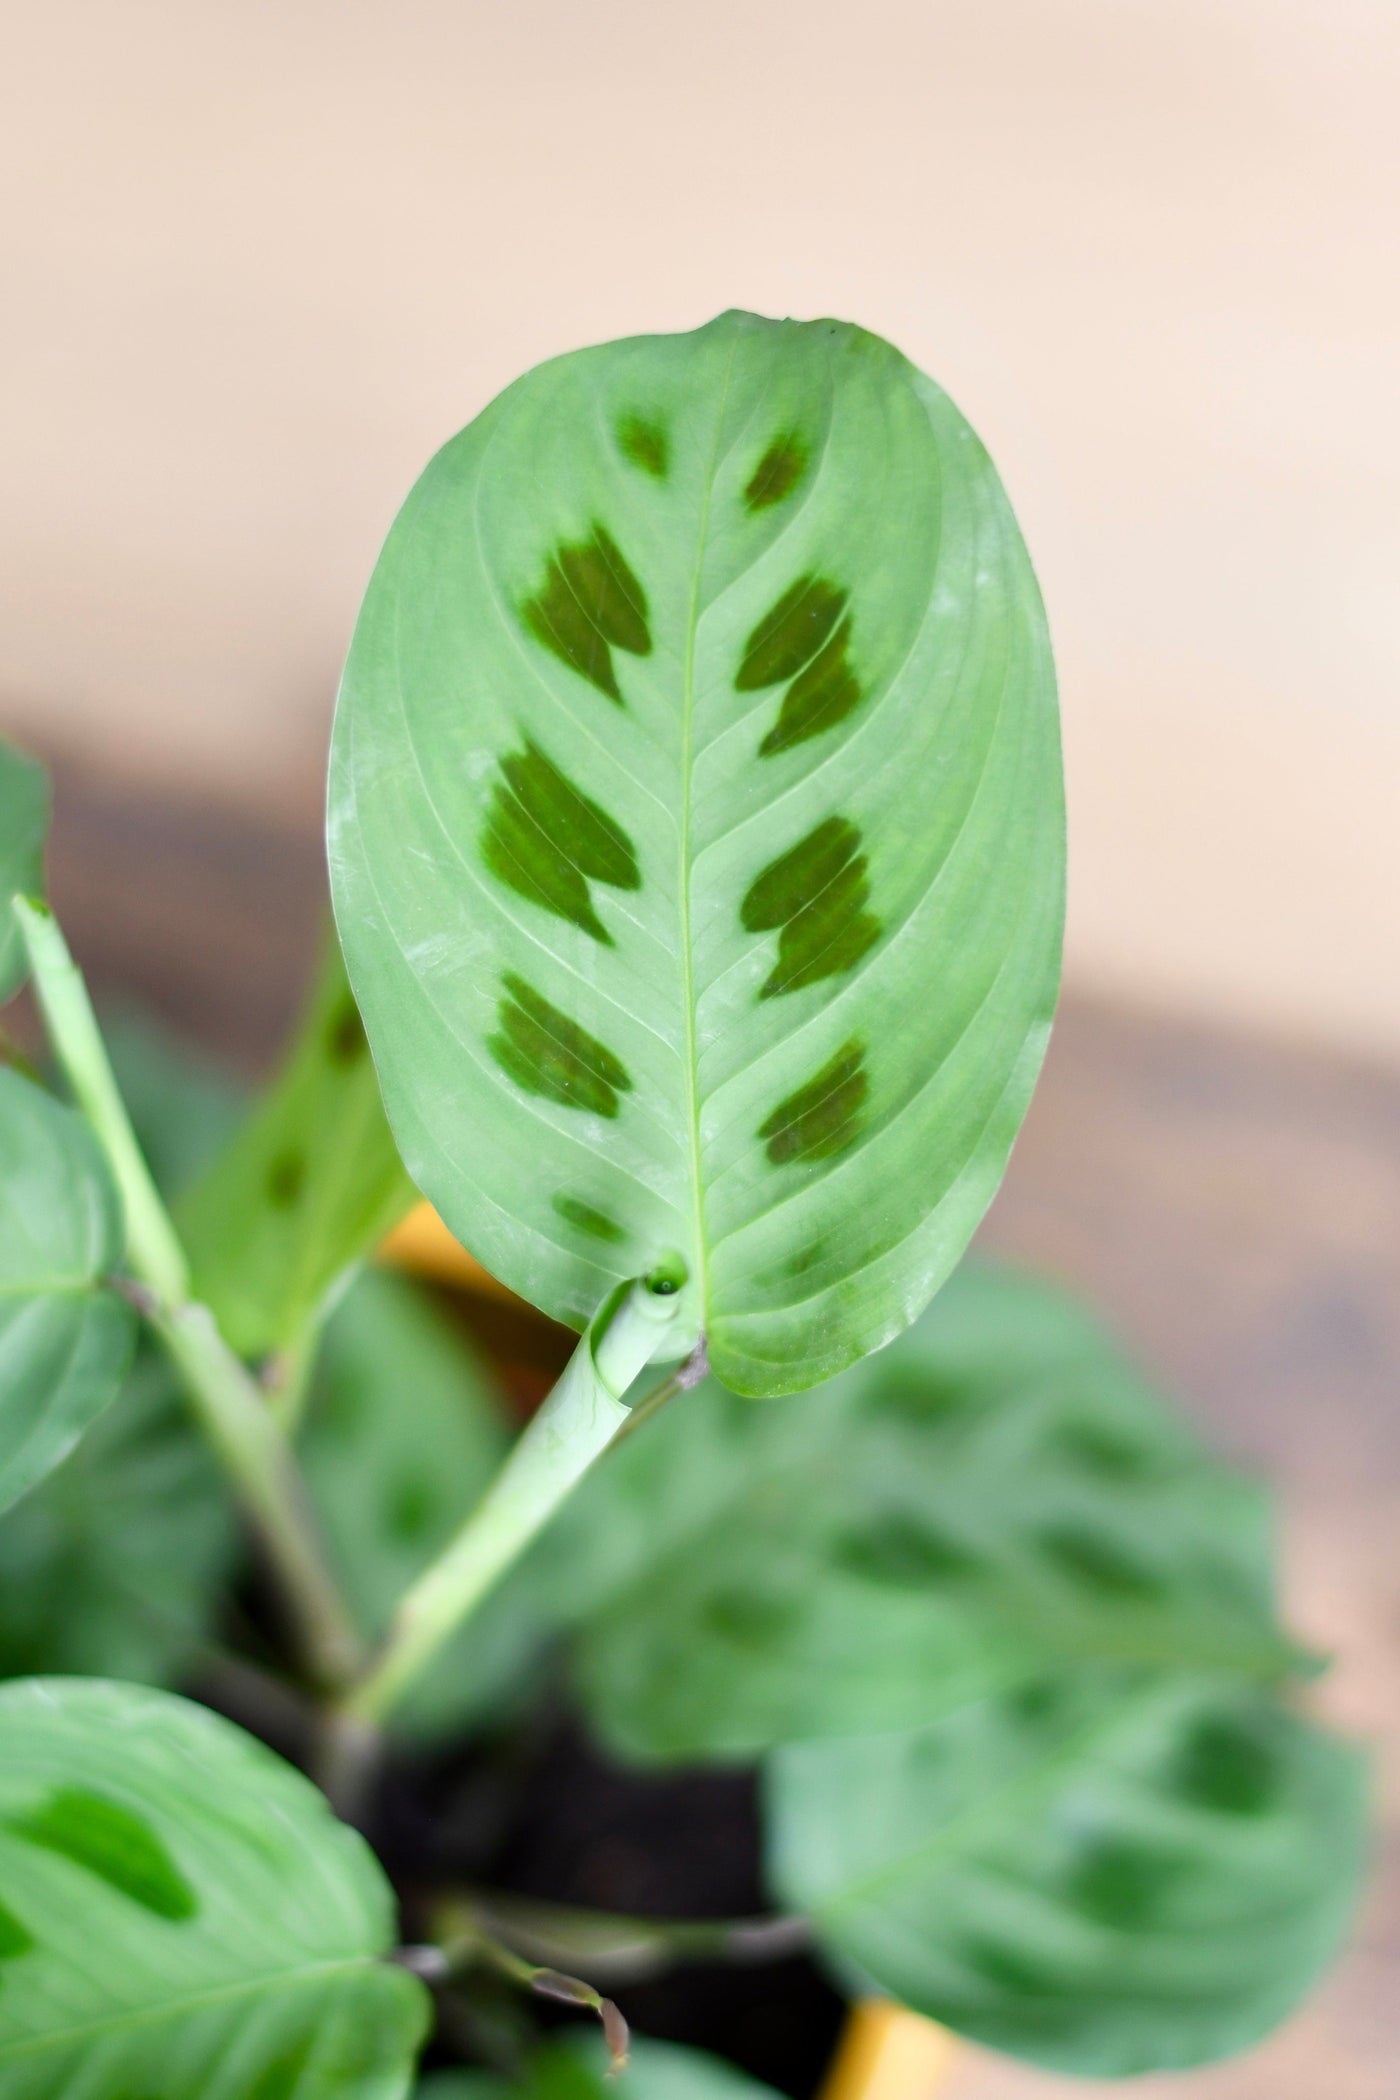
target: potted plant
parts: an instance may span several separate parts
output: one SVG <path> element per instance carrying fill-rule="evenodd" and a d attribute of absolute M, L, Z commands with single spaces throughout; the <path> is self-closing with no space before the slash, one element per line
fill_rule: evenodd
<path fill-rule="evenodd" d="M 1027 1278 L 957 1265 L 1003 1171 L 1045 1048 L 1058 979 L 1064 827 L 1051 656 L 1036 582 L 994 468 L 945 394 L 862 330 L 727 314 L 700 331 L 582 350 L 525 375 L 433 460 L 389 534 L 352 642 L 332 746 L 328 838 L 337 932 L 281 1075 L 244 1113 L 176 1069 L 124 1088 L 40 883 L 44 778 L 18 753 L 0 757 L 0 986 L 30 975 L 52 1056 L 0 1069 L 0 1660 L 0 2093 L 10 2100 L 398 2100 L 405 2094 L 587 2098 L 611 2070 L 647 2100 L 743 2091 L 731 2064 L 629 2037 L 622 2011 L 670 1968 L 811 1957 L 836 1979 L 1035 2062 L 1094 2075 L 1198 2064 L 1249 2045 L 1293 2005 L 1339 1943 L 1364 1849 L 1361 1761 L 1307 1717 L 1298 1688 L 1316 1666 L 1278 1623 L 1267 1504 L 1168 1411 L 1077 1307 Z M 512 1440 L 479 1356 L 414 1287 L 362 1264 L 423 1193 L 490 1274 L 579 1337 L 542 1406 Z M 683 1914 L 683 1873 L 639 1885 L 579 1844 L 602 1787 L 642 1800 L 676 1773 L 760 1810 L 763 1896 L 742 1915 Z M 558 2040 L 533 2015 L 562 2001 L 602 2026 Z"/>

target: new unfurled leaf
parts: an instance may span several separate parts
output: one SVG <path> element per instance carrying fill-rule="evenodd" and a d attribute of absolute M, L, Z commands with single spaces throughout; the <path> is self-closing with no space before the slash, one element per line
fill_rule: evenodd
<path fill-rule="evenodd" d="M 1357 1754 L 1255 1687 L 1170 1673 L 1078 1672 L 1023 1687 L 911 1734 L 789 1746 L 771 1760 L 767 1792 L 770 1880 L 779 1900 L 812 1917 L 822 1944 L 845 1972 L 986 2045 L 1074 2075 L 1119 2077 L 1198 2065 L 1249 2047 L 1287 2014 L 1335 1953 L 1356 1899 L 1364 1854 L 1364 1766 Z"/>
<path fill-rule="evenodd" d="M 242 1354 L 254 1355 L 295 1345 L 345 1271 L 368 1252 L 416 1200 L 384 1117 L 374 1066 L 333 936 L 286 1064 L 269 1092 L 180 1204 L 177 1216 L 193 1270 L 195 1295 L 211 1307 L 227 1338 Z"/>
<path fill-rule="evenodd" d="M 394 1944 L 393 1893 L 369 1850 L 298 1773 L 226 1721 L 173 1696 L 93 1679 L 22 1679 L 0 1689 L 0 2085 L 7 2100 L 46 2100 L 77 2091 L 94 2100 L 403 2100 L 426 2021 L 427 1995 L 415 1978 L 383 1960 Z"/>
<path fill-rule="evenodd" d="M 329 830 L 337 919 L 408 1168 L 457 1235 L 507 1284 L 577 1327 L 619 1280 L 678 1256 L 688 1274 L 683 1322 L 736 1392 L 780 1394 L 835 1373 L 907 1326 L 952 1267 L 996 1185 L 1039 1067 L 1056 990 L 1063 884 L 1063 827 L 1053 678 L 1041 604 L 1023 545 L 987 454 L 944 394 L 886 344 L 856 328 L 728 314 L 695 334 L 617 342 L 541 366 L 503 394 L 429 466 L 388 538 L 355 634 L 337 717 Z"/>
<path fill-rule="evenodd" d="M 14 894 L 41 894 L 43 887 L 43 852 L 49 817 L 50 797 L 48 778 L 43 766 L 0 739 L 0 1000 L 8 998 L 25 976 L 24 950 L 10 904 Z"/>
<path fill-rule="evenodd" d="M 909 1334 L 814 1395 L 758 1409 L 710 1384 L 687 1396 L 609 1458 L 527 1572 L 579 1626 L 579 1684 L 594 1726 L 621 1755 L 653 1761 L 748 1755 L 789 1739 L 913 1726 L 1057 1664 L 1097 1658 L 1170 1666 L 1213 1666 L 1266 1676 L 1290 1670 L 1297 1656 L 1274 1617 L 1270 1507 L 1261 1489 L 1218 1463 L 1070 1299 L 1013 1271 L 964 1267 Z"/>
<path fill-rule="evenodd" d="M 15 1071 L 0 1068 L 0 1510 L 8 1505 L 61 1460 L 114 1397 L 129 1359 L 136 1325 L 130 1308 L 106 1280 L 123 1255 L 123 1229 L 119 1201 L 97 1146 L 81 1117 Z"/>

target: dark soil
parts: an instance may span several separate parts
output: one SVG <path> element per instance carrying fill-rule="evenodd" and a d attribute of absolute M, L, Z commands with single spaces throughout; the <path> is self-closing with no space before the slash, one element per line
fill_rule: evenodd
<path fill-rule="evenodd" d="M 524 1740 L 441 1760 L 415 1774 L 397 1773 L 381 1793 L 372 1836 L 404 1892 L 411 1919 L 416 1893 L 432 1883 L 468 1883 L 545 1900 L 627 1914 L 677 1918 L 755 1916 L 768 1908 L 759 1873 L 759 1828 L 755 1781 L 752 1773 L 703 1771 L 657 1777 L 621 1771 L 604 1760 L 571 1717 L 560 1715 Z M 791 1957 L 757 1964 L 708 1963 L 683 1966 L 643 1983 L 608 1987 L 638 2033 L 710 2049 L 796 2100 L 811 2100 L 829 2064 L 845 2006 L 811 1960 Z"/>

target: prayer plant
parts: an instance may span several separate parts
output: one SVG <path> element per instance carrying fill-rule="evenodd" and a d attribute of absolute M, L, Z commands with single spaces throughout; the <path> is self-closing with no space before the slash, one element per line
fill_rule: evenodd
<path fill-rule="evenodd" d="M 809 1948 L 847 1991 L 883 1993 L 985 2044 L 1071 2073 L 1121 2074 L 1197 2064 L 1250 2045 L 1293 2006 L 1338 1945 L 1361 1872 L 1361 1760 L 1309 1718 L 1299 1688 L 1315 1667 L 1278 1624 L 1268 1506 L 1165 1407 L 1079 1309 L 1027 1278 L 957 1264 L 1000 1179 L 1045 1049 L 1058 980 L 1065 840 L 1051 651 L 1031 565 L 988 454 L 945 395 L 887 344 L 855 327 L 728 314 L 696 332 L 585 349 L 526 374 L 433 459 L 391 530 L 354 633 L 333 735 L 328 837 L 336 929 L 288 1062 L 251 1108 L 122 1033 L 105 1042 L 41 885 L 46 782 L 32 761 L 0 749 L 0 992 L 31 979 L 48 1046 L 0 1073 L 0 2092 L 3 2100 L 590 2100 L 627 2033 L 601 1986 L 666 1963 Z M 385 1764 L 413 1775 L 434 1748 L 506 1742 L 562 1684 L 595 1742 L 622 1766 L 757 1768 L 770 1916 L 619 1918 L 530 1901 L 418 1866 L 396 1889 L 366 1838 Z M 421 1193 L 493 1275 L 580 1338 L 561 1378 L 513 1444 L 487 1368 L 439 1306 L 366 1258 Z M 719 2059 L 644 2040 L 619 2088 L 641 2100 L 754 2100 L 760 2089 Z M 593 2009 L 605 2032 L 537 2043 L 518 2014 L 541 1996 Z M 232 1683 L 310 1776 L 211 1708 Z"/>

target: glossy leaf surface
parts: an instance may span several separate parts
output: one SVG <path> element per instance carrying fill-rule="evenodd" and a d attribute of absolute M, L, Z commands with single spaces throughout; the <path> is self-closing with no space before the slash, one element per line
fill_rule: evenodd
<path fill-rule="evenodd" d="M 7 1506 L 62 1459 L 114 1396 L 129 1359 L 136 1325 L 130 1308 L 104 1281 L 122 1258 L 123 1232 L 118 1199 L 97 1147 L 81 1117 L 15 1071 L 0 1068 L 0 1510 Z"/>
<path fill-rule="evenodd" d="M 1261 1491 L 1214 1460 L 1080 1310 L 1053 1290 L 1006 1270 L 962 1268 L 910 1334 L 814 1395 L 758 1409 L 711 1384 L 679 1399 L 599 1468 L 535 1564 L 564 1609 L 580 1620 L 580 1683 L 594 1725 L 621 1754 L 650 1760 L 747 1754 L 792 1738 L 912 1726 L 1058 1662 L 1097 1659 L 1232 1667 L 1265 1675 L 1289 1668 L 1295 1655 L 1273 1616 L 1269 1507 Z"/>
<path fill-rule="evenodd" d="M 304 1469 L 345 1594 L 366 1637 L 382 1636 L 398 1601 L 468 1515 L 505 1456 L 511 1437 L 504 1408 L 467 1341 L 416 1288 L 389 1274 L 369 1272 L 357 1279 L 327 1327 L 302 1449 Z M 488 1602 L 437 1657 L 395 1715 L 395 1728 L 435 1738 L 489 1709 L 498 1719 L 535 1656 L 542 1636 L 536 1613 L 517 1590 Z"/>
<path fill-rule="evenodd" d="M 690 1274 L 684 1315 L 733 1389 L 759 1395 L 811 1385 L 892 1337 L 914 1317 L 956 1260 L 998 1181 L 1042 1056 L 1058 978 L 1064 831 L 1053 680 L 1041 602 L 1017 529 L 986 453 L 944 394 L 885 343 L 843 323 L 775 323 L 731 313 L 691 335 L 632 339 L 562 358 L 523 377 L 436 457 L 401 512 L 371 582 L 341 691 L 332 764 L 330 844 L 337 917 L 395 1129 L 411 1173 L 461 1240 L 514 1289 L 578 1328 L 617 1281 L 679 1254 Z"/>
<path fill-rule="evenodd" d="M 0 1519 L 0 1677 L 58 1672 L 168 1685 L 189 1665 L 212 1622 L 219 1593 L 235 1566 L 236 1538 L 228 1492 L 168 1365 L 152 1345 L 142 1345 L 116 1399 L 62 1464 Z"/>
<path fill-rule="evenodd" d="M 822 1943 L 850 1973 L 988 2046 L 1079 2075 L 1120 2076 L 1200 2064 L 1250 2046 L 1289 2012 L 1336 1951 L 1357 1895 L 1364 1847 L 1364 1774 L 1359 1756 L 1257 1690 L 1211 1679 L 1081 1673 L 981 1704 L 913 1734 L 789 1746 L 772 1759 L 769 1783 L 770 1880 L 778 1899 L 813 1917 Z"/>
<path fill-rule="evenodd" d="M 41 894 L 43 889 L 43 851 L 49 816 L 50 794 L 47 774 L 40 764 L 0 739 L 0 1001 L 9 997 L 25 975 L 24 948 L 10 907 L 13 894 Z"/>
<path fill-rule="evenodd" d="M 293 1346 L 346 1270 L 365 1255 L 416 1200 L 385 1120 L 376 1074 L 334 939 L 327 942 L 320 973 L 284 1069 L 247 1121 L 178 1207 L 178 1221 L 192 1262 L 195 1294 L 210 1306 L 232 1345 L 246 1356 Z"/>
<path fill-rule="evenodd" d="M 381 1959 L 394 1945 L 393 1895 L 372 1855 L 301 1776 L 240 1731 L 200 1708 L 163 1694 L 102 1681 L 47 1678 L 0 1687 L 0 2088 L 8 2100 L 359 2100 L 403 2100 L 429 2008 L 422 1985 Z"/>

